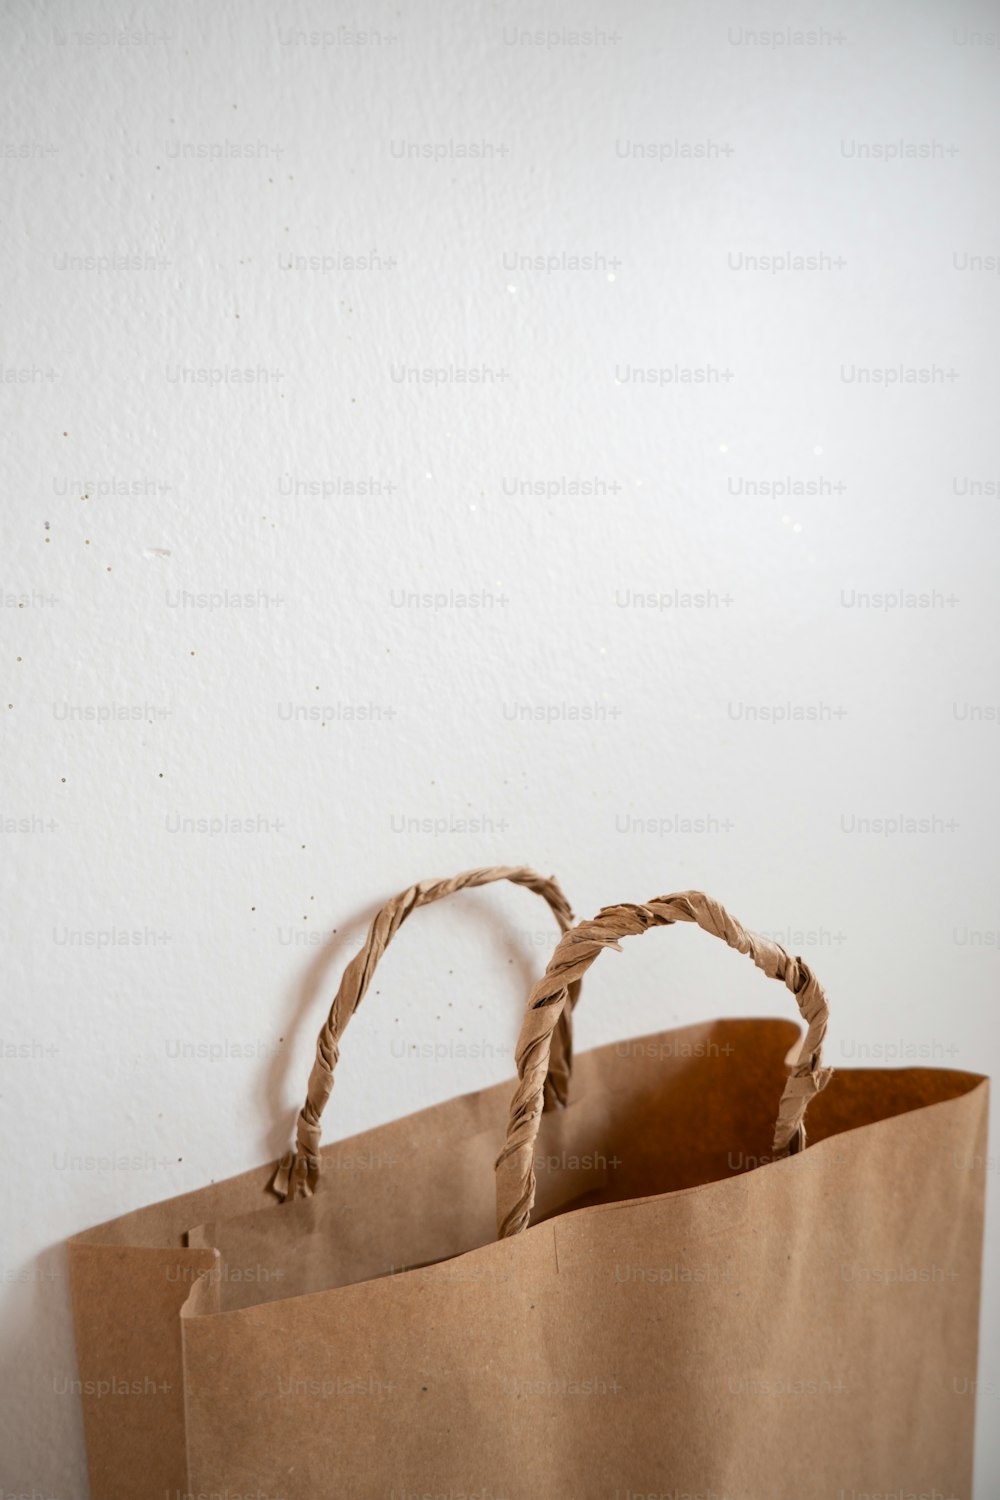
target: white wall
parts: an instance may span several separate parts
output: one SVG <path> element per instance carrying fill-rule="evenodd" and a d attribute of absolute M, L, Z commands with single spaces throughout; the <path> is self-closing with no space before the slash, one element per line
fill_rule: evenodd
<path fill-rule="evenodd" d="M 997 9 L 977 3 L 744 7 L 731 3 L 313 5 L 30 5 L 3 5 L 3 721 L 5 736 L 2 1023 L 4 1484 L 59 1499 L 86 1494 L 71 1331 L 61 1242 L 77 1229 L 275 1157 L 287 1142 L 326 1002 L 376 903 L 417 878 L 492 862 L 527 862 L 560 875 L 578 912 L 687 887 L 709 889 L 748 925 L 784 932 L 829 986 L 832 1062 L 856 1067 L 867 1044 L 915 1048 L 944 1066 L 996 1069 L 998 944 L 996 276 L 964 261 L 997 254 Z M 348 1040 L 328 1121 L 331 1138 L 510 1074 L 518 1010 L 552 935 L 542 907 L 516 891 L 476 893 L 418 916 L 395 945 Z M 789 1013 L 788 997 L 719 947 L 686 930 L 649 939 L 594 972 L 579 1015 L 580 1046 L 718 1013 Z M 977 1496 L 1000 1479 L 996 1214 L 986 1278 Z M 490 1056 L 410 1063 L 400 1042 L 474 1041 Z M 932 370 L 929 383 L 862 386 L 843 377 L 854 368 Z M 599 28 L 597 42 L 513 43 L 511 28 Z M 489 384 L 398 380 L 401 367 L 494 371 Z M 485 143 L 486 159 L 406 159 L 401 146 Z M 931 607 L 851 608 L 856 591 L 929 594 Z M 740 256 L 822 256 L 821 270 L 739 270 Z M 635 383 L 645 367 L 722 372 L 711 384 Z M 818 707 L 814 720 L 749 723 L 743 705 Z M 765 46 L 748 27 L 825 29 L 818 41 Z M 930 832 L 860 834 L 855 819 L 929 819 Z M 142 1170 L 78 1170 L 70 1158 L 142 1153 Z M 633 595 L 710 592 L 710 606 L 635 607 Z M 595 257 L 591 269 L 511 269 L 511 257 Z M 477 608 L 401 606 L 404 593 L 478 595 Z M 256 832 L 175 832 L 176 820 L 250 819 Z M 222 1062 L 177 1057 L 179 1044 L 254 1052 Z M 927 153 L 879 160 L 856 149 L 902 142 Z M 96 269 L 82 257 L 138 256 L 137 269 Z M 327 256 L 335 269 L 289 269 L 290 258 Z M 290 721 L 289 704 L 337 717 Z M 227 141 L 266 150 L 217 159 Z M 747 489 L 792 480 L 794 495 Z"/>

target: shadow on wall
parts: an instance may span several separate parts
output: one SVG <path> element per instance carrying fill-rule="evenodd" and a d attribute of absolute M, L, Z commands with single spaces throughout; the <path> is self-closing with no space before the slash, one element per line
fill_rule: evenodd
<path fill-rule="evenodd" d="M 79 1380 L 73 1336 L 66 1248 L 57 1242 L 22 1267 L 7 1269 L 0 1317 L 5 1333 L 0 1361 L 0 1477 L 6 1490 L 29 1495 L 34 1500 L 75 1500 L 88 1494 Z M 5 1215 L 17 1213 L 15 1204 L 5 1204 Z M 15 1462 L 22 1466 L 16 1472 L 7 1466 Z"/>

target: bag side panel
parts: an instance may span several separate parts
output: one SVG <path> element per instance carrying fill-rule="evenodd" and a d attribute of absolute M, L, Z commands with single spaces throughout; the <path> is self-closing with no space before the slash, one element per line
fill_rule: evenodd
<path fill-rule="evenodd" d="M 179 1313 L 199 1275 L 218 1264 L 213 1250 L 158 1250 L 92 1246 L 71 1242 L 68 1251 L 75 1334 L 92 1500 L 162 1500 L 165 1492 L 187 1492 L 187 1477 L 182 1356 Z"/>

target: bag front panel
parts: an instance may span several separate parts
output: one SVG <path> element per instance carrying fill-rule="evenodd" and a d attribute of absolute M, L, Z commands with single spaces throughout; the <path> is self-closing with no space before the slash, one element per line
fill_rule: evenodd
<path fill-rule="evenodd" d="M 666 1196 L 587 1208 L 532 1227 L 524 1235 L 421 1270 L 240 1311 L 183 1317 L 191 1488 L 281 1494 L 288 1500 L 438 1494 L 482 1496 L 484 1500 L 601 1500 L 677 1490 L 735 1500 L 786 1500 L 906 1488 L 970 1500 L 974 1403 L 963 1391 L 974 1388 L 982 1231 L 987 1086 L 980 1082 L 963 1095 L 831 1137 L 784 1161 Z"/>

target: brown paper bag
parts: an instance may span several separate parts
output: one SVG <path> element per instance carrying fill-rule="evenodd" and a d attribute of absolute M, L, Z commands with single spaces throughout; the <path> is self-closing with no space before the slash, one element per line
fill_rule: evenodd
<path fill-rule="evenodd" d="M 746 932 L 708 897 L 691 892 L 608 909 L 566 933 L 529 1001 L 517 1053 L 519 1077 L 503 1138 L 504 1086 L 483 1090 L 320 1150 L 309 1103 L 300 1116 L 297 1153 L 278 1170 L 284 1203 L 264 1193 L 271 1173 L 255 1172 L 126 1217 L 73 1241 L 74 1296 L 82 1370 L 123 1379 L 149 1369 L 172 1385 L 163 1429 L 139 1422 L 123 1396 L 117 1425 L 90 1405 L 87 1422 L 94 1497 L 194 1495 L 476 1500 L 792 1499 L 893 1494 L 970 1500 L 989 1083 L 976 1074 L 928 1068 L 829 1071 L 821 1061 L 827 1002 L 809 967 L 774 943 Z M 778 1020 L 721 1020 L 603 1047 L 575 1059 L 570 1103 L 558 1110 L 547 1077 L 574 986 L 602 949 L 622 937 L 682 920 L 723 938 L 793 992 L 809 1029 L 791 1072 L 785 1062 L 798 1028 Z"/>

